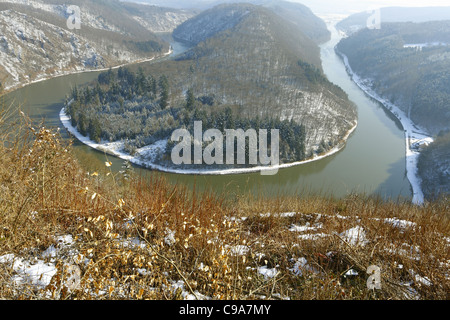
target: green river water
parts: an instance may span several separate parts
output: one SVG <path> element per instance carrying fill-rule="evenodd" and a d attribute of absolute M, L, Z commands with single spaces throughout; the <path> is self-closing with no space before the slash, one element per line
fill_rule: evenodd
<path fill-rule="evenodd" d="M 344 149 L 337 153 L 321 160 L 281 170 L 275 176 L 263 176 L 258 173 L 216 176 L 202 176 L 159 173 L 172 182 L 184 184 L 191 188 L 195 185 L 197 190 L 208 190 L 243 195 L 249 192 L 273 196 L 281 194 L 300 195 L 305 192 L 341 197 L 351 192 L 358 192 L 368 194 L 378 194 L 385 198 L 411 198 L 411 188 L 406 176 L 404 134 L 400 124 L 376 102 L 366 96 L 351 80 L 347 74 L 344 65 L 334 51 L 334 47 L 339 40 L 339 35 L 333 31 L 331 40 L 320 47 L 324 71 L 328 78 L 347 92 L 350 99 L 358 106 L 358 127 L 349 138 Z M 64 138 L 69 137 L 59 119 L 59 112 L 63 106 L 64 99 L 74 85 L 82 86 L 96 78 L 99 72 L 84 72 L 55 78 L 28 85 L 5 96 L 7 103 L 12 101 L 35 120 L 44 120 L 47 127 L 60 127 Z M 106 155 L 76 141 L 73 148 L 84 167 L 88 170 L 100 170 L 106 160 Z M 108 156 L 107 160 L 113 163 L 112 170 L 120 170 L 124 160 Z M 182 52 L 185 48 L 177 43 L 173 43 L 175 54 Z M 153 174 L 149 170 L 135 167 L 135 171 L 141 174 Z"/>

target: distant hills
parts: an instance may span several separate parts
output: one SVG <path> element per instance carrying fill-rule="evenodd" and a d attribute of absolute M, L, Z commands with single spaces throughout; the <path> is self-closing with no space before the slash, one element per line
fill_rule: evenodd
<path fill-rule="evenodd" d="M 309 8 L 302 4 L 285 1 L 263 0 L 255 0 L 253 3 L 269 9 L 284 19 L 296 25 L 301 31 L 303 33 L 314 41 L 318 43 L 326 42 L 330 39 L 331 35 L 324 21 L 316 16 Z"/>
<path fill-rule="evenodd" d="M 380 15 L 381 23 L 398 22 L 411 22 L 418 23 L 430 21 L 435 21 L 450 20 L 450 6 L 446 7 L 390 7 L 380 8 Z M 353 14 L 336 24 L 336 28 L 348 34 L 355 32 L 367 26 L 367 21 L 374 12 L 370 11 Z"/>
<path fill-rule="evenodd" d="M 166 7 L 176 3 L 164 1 L 158 6 L 115 0 L 74 0 L 69 4 L 61 0 L 3 0 L 0 4 L 0 27 L 2 31 L 0 37 L 0 88 L 9 89 L 18 85 L 62 74 L 78 71 L 98 69 L 150 58 L 162 55 L 169 51 L 169 44 L 160 38 L 160 33 L 170 33 L 180 24 L 199 13 L 203 9 L 211 6 L 217 2 L 212 0 L 205 8 L 205 2 L 197 9 L 193 9 L 195 2 L 189 2 L 189 9 L 186 3 L 177 9 Z M 284 2 L 256 0 L 254 2 L 268 7 L 281 16 L 297 25 L 306 36 L 318 43 L 328 40 L 330 35 L 323 21 L 317 17 L 304 5 Z M 80 6 L 81 12 L 81 29 L 69 29 L 66 24 L 70 14 L 66 11 L 70 5 Z"/>
<path fill-rule="evenodd" d="M 287 1 L 275 0 L 194 0 L 190 1 L 180 0 L 141 0 L 142 3 L 148 3 L 155 4 L 159 6 L 168 6 L 176 8 L 195 8 L 203 10 L 207 10 L 222 4 L 233 4 L 246 3 L 265 7 L 272 10 L 274 13 L 295 24 L 301 29 L 303 33 L 315 41 L 320 42 L 324 42 L 330 39 L 330 33 L 326 27 L 325 23 L 312 12 L 309 8 L 302 4 Z"/>

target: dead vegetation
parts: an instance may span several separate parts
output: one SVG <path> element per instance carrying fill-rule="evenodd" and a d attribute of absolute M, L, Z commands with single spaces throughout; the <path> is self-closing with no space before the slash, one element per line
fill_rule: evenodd
<path fill-rule="evenodd" d="M 445 198 L 419 207 L 405 202 L 386 202 L 379 199 L 356 195 L 337 200 L 315 196 L 268 199 L 247 197 L 232 202 L 207 193 L 197 194 L 181 186 L 171 185 L 157 174 L 125 176 L 111 170 L 108 162 L 89 174 L 82 169 L 72 154 L 71 147 L 61 140 L 58 133 L 40 126 L 34 127 L 24 115 L 20 123 L 8 124 L 2 118 L 0 156 L 0 298 L 9 299 L 301 299 L 449 299 L 449 247 L 450 243 L 449 202 Z M 381 289 L 367 289 L 368 267 L 374 265 L 380 268 Z"/>

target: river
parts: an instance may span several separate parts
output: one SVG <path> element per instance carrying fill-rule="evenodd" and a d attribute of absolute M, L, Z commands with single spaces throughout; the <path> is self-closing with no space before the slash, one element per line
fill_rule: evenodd
<path fill-rule="evenodd" d="M 191 188 L 195 185 L 196 190 L 211 190 L 219 192 L 226 192 L 233 195 L 244 195 L 248 192 L 269 196 L 284 195 L 300 195 L 304 193 L 319 193 L 325 196 L 343 197 L 351 192 L 379 195 L 386 199 L 412 198 L 411 187 L 406 175 L 404 133 L 399 122 L 383 109 L 379 103 L 368 97 L 352 81 L 339 57 L 334 53 L 334 47 L 341 38 L 332 27 L 332 39 L 321 46 L 321 54 L 324 71 L 330 81 L 340 86 L 358 107 L 358 127 L 349 138 L 345 147 L 339 152 L 324 159 L 293 167 L 279 170 L 278 174 L 273 176 L 263 176 L 258 173 L 233 175 L 209 176 L 202 176 L 159 173 L 172 182 L 184 184 Z M 87 72 L 59 77 L 28 85 L 11 93 L 6 96 L 6 103 L 12 102 L 36 121 L 45 120 L 46 127 L 60 127 L 63 138 L 70 138 L 59 120 L 59 112 L 63 106 L 63 101 L 74 85 L 81 86 L 95 79 L 100 72 Z M 88 170 L 102 170 L 105 160 L 112 161 L 112 170 L 119 171 L 123 163 L 121 159 L 108 156 L 74 140 L 74 151 L 83 166 Z M 173 42 L 174 56 L 186 49 L 183 45 Z M 146 169 L 135 167 L 135 171 L 140 174 L 156 174 Z"/>

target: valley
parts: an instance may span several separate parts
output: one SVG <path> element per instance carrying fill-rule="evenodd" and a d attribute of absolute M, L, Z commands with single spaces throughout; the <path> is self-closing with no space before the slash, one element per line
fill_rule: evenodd
<path fill-rule="evenodd" d="M 361 192 L 369 194 L 380 195 L 385 199 L 400 198 L 411 199 L 411 187 L 405 175 L 405 143 L 403 131 L 395 121 L 391 120 L 379 105 L 371 101 L 364 94 L 350 79 L 342 62 L 333 50 L 341 38 L 337 32 L 333 31 L 331 41 L 321 46 L 321 55 L 324 71 L 329 79 L 343 88 L 358 107 L 358 127 L 348 139 L 343 149 L 325 158 L 320 158 L 314 161 L 282 169 L 274 176 L 262 176 L 258 173 L 242 173 L 238 175 L 184 175 L 167 173 L 163 176 L 173 183 L 185 185 L 192 189 L 237 195 L 249 192 L 253 194 L 263 194 L 269 197 L 275 197 L 280 193 L 289 195 L 319 193 L 336 197 L 342 197 L 351 192 Z M 66 93 L 71 91 L 74 86 L 81 87 L 95 80 L 101 72 L 89 72 L 59 77 L 27 86 L 6 96 L 6 101 L 13 101 L 22 106 L 22 110 L 38 122 L 43 119 L 51 127 L 62 127 L 59 115 L 66 99 Z M 111 161 L 114 172 L 121 172 L 124 160 L 95 150 L 75 139 L 73 147 L 77 157 L 88 171 L 98 171 L 106 161 Z M 147 171 L 136 166 L 134 170 L 140 175 L 146 175 Z M 172 53 L 173 58 L 187 49 L 185 48 Z M 174 49 L 183 47 L 175 42 L 170 42 Z M 65 129 L 60 131 L 64 138 L 69 139 Z"/>
<path fill-rule="evenodd" d="M 312 7 L 284 0 L 138 0 L 70 0 L 0 0 L 0 300 L 146 300 L 146 309 L 169 316 L 262 313 L 263 309 L 229 301 L 263 300 L 264 310 L 272 318 L 289 317 L 299 311 L 299 300 L 446 300 L 450 291 L 449 270 L 450 223 L 448 194 L 450 182 L 449 79 L 449 7 L 391 8 L 354 13 L 365 5 L 349 0 L 340 2 L 303 0 Z M 320 309 L 321 315 L 336 313 L 336 308 Z"/>
<path fill-rule="evenodd" d="M 250 5 L 227 5 L 213 8 L 179 26 L 174 32 L 174 39 L 190 43 L 194 46 L 173 60 L 136 68 L 130 67 L 129 75 L 137 80 L 122 82 L 124 78 L 111 73 L 108 77 L 122 81 L 119 85 L 109 81 L 101 86 L 92 85 L 90 91 L 95 95 L 86 100 L 86 92 L 82 93 L 81 101 L 72 95 L 75 100 L 65 113 L 73 119 L 86 118 L 87 123 L 82 125 L 87 128 L 94 120 L 99 124 L 98 137 L 106 143 L 126 139 L 128 144 L 126 152 L 143 148 L 138 164 L 148 163 L 150 167 L 166 167 L 165 171 L 184 171 L 177 167 L 171 168 L 167 158 L 171 152 L 170 146 L 156 158 L 152 155 L 146 160 L 150 144 L 157 142 L 157 148 L 161 148 L 161 140 L 168 140 L 167 136 L 178 127 L 192 128 L 193 121 L 203 121 L 205 128 L 229 128 L 281 129 L 280 155 L 281 165 L 300 164 L 328 153 L 333 153 L 342 148 L 346 138 L 356 127 L 356 108 L 348 99 L 344 91 L 327 80 L 322 71 L 318 46 L 288 21 L 283 20 L 269 10 Z M 131 124 L 125 126 L 129 133 L 114 133 L 121 127 L 120 123 L 112 119 L 105 110 L 110 110 L 111 115 L 121 113 L 123 120 L 138 124 L 145 120 L 145 126 L 133 129 Z M 113 97 L 112 85 L 122 88 L 121 98 Z M 188 165 L 183 167 L 190 173 L 208 172 Z M 129 112 L 123 113 L 127 110 L 144 114 L 142 120 L 133 120 L 136 115 Z M 191 105 L 185 107 L 188 91 L 192 96 Z M 230 170 L 229 165 L 224 172 L 248 172 L 249 170 Z M 137 81 L 142 82 L 143 89 L 135 87 Z M 161 80 L 167 81 L 165 90 L 161 86 Z M 200 30 L 209 30 L 210 34 L 202 35 Z M 118 108 L 117 99 L 123 104 L 124 109 Z M 207 168 L 216 174 L 219 168 Z M 156 82 L 151 90 L 148 86 L 152 81 Z M 157 77 L 145 78 L 145 75 L 159 75 Z M 141 107 L 135 110 L 136 103 Z M 103 94 L 106 89 L 108 98 Z M 78 125 L 76 120 L 71 125 Z M 199 37 L 195 39 L 187 35 Z M 101 98 L 96 97 L 98 91 Z"/>
<path fill-rule="evenodd" d="M 447 57 L 450 51 L 447 45 L 450 28 L 449 20 L 417 23 L 384 23 L 379 30 L 364 29 L 351 35 L 340 42 L 337 47 L 337 51 L 342 56 L 353 79 L 369 95 L 379 101 L 400 120 L 405 131 L 408 176 L 413 186 L 415 196 L 418 202 L 422 203 L 424 197 L 430 199 L 450 190 L 450 176 L 448 170 L 449 145 L 443 142 L 449 134 L 450 112 L 448 102 L 450 97 L 448 87 L 450 66 Z M 442 137 L 439 145 L 441 157 L 431 156 L 431 147 L 436 136 Z M 421 192 L 422 185 L 427 187 L 424 196 Z M 432 173 L 426 167 L 432 167 L 436 170 Z"/>

